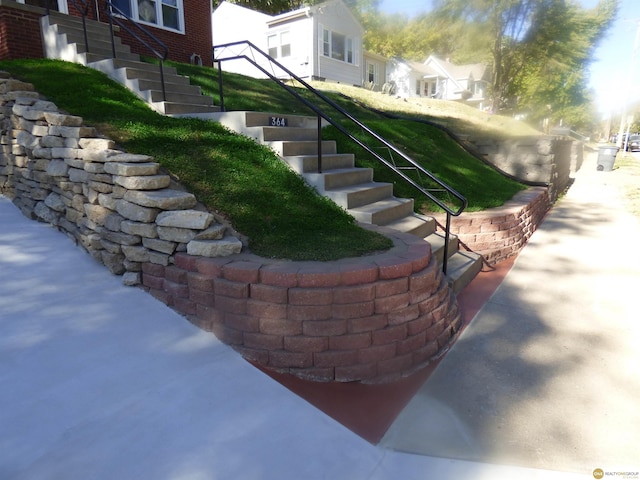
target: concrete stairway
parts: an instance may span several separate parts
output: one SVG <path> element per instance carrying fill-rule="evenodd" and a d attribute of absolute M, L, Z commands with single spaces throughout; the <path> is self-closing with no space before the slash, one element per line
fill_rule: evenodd
<path fill-rule="evenodd" d="M 165 83 L 166 102 L 163 98 L 159 66 L 140 61 L 139 55 L 131 53 L 129 46 L 122 43 L 119 37 L 115 36 L 116 59 L 112 59 L 112 49 L 110 32 L 108 24 L 87 19 L 87 28 L 89 53 L 85 45 L 81 18 L 55 13 L 50 14 L 41 18 L 41 28 L 46 58 L 59 59 L 82 64 L 100 71 L 128 88 L 145 101 L 157 112 L 167 115 L 174 115 L 217 112 L 219 108 L 214 106 L 211 98 L 203 95 L 199 87 L 191 85 L 187 77 L 177 75 L 175 68 L 163 66 Z"/>
<path fill-rule="evenodd" d="M 393 196 L 393 184 L 374 182 L 372 169 L 355 167 L 354 154 L 337 153 L 335 141 L 322 141 L 322 173 L 317 173 L 318 158 L 317 153 L 317 118 L 311 117 L 251 112 L 221 112 L 206 117 L 217 121 L 230 129 L 271 147 L 295 171 L 323 195 L 330 198 L 344 208 L 360 222 L 388 227 L 418 236 L 429 242 L 438 261 L 442 262 L 444 251 L 444 237 L 437 230 L 434 218 L 414 213 L 414 199 L 403 199 Z M 482 267 L 481 257 L 476 253 L 459 251 L 457 238 L 453 235 L 450 239 L 447 272 L 448 281 L 457 293 L 472 280 Z M 270 126 L 272 118 L 285 119 L 286 126 Z"/>

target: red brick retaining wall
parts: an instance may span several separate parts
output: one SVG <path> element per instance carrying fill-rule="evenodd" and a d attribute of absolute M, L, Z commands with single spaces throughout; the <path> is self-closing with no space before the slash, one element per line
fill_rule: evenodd
<path fill-rule="evenodd" d="M 378 255 L 330 262 L 300 262 L 269 260 L 249 254 L 223 258 L 207 258 L 176 254 L 174 266 L 143 264 L 143 285 L 155 296 L 185 315 L 198 326 L 214 333 L 246 358 L 267 368 L 316 381 L 337 381 L 388 382 L 418 370 L 443 353 L 454 340 L 460 325 L 458 306 L 426 242 L 410 235 L 393 233 L 394 249 Z"/>
<path fill-rule="evenodd" d="M 515 195 L 511 200 L 500 207 L 486 210 L 481 212 L 465 213 L 459 217 L 452 217 L 451 232 L 458 236 L 459 240 L 475 252 L 483 255 L 489 264 L 494 264 L 518 254 L 541 222 L 551 205 L 547 187 L 532 187 Z M 439 218 L 440 223 L 445 220 Z"/>

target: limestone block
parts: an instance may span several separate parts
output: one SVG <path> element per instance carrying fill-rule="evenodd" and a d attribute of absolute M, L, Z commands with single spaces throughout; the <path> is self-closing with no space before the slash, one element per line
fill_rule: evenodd
<path fill-rule="evenodd" d="M 113 190 L 113 185 L 103 183 L 99 182 L 89 181 L 89 187 L 99 193 L 103 194 L 107 194 L 112 192 Z"/>
<path fill-rule="evenodd" d="M 31 166 L 32 170 L 43 172 L 46 172 L 50 162 L 48 159 L 35 159 L 35 160 L 31 162 Z"/>
<path fill-rule="evenodd" d="M 32 103 L 32 105 L 34 110 L 40 110 L 44 113 L 45 112 L 54 112 L 58 111 L 58 108 L 53 102 L 45 100 L 38 100 Z"/>
<path fill-rule="evenodd" d="M 205 230 L 201 232 L 196 235 L 195 240 L 218 240 L 223 238 L 225 234 L 226 230 L 226 226 L 219 224 L 215 224 Z"/>
<path fill-rule="evenodd" d="M 177 244 L 173 242 L 162 240 L 155 238 L 143 238 L 142 240 L 143 246 L 148 249 L 167 254 L 172 255 L 176 250 Z"/>
<path fill-rule="evenodd" d="M 53 156 L 51 153 L 51 149 L 49 148 L 35 147 L 32 152 L 33 158 L 53 158 Z"/>
<path fill-rule="evenodd" d="M 154 175 L 152 176 L 134 176 L 130 177 L 120 176 L 114 176 L 113 179 L 114 183 L 130 190 L 154 190 L 166 188 L 170 185 L 170 177 L 167 175 Z"/>
<path fill-rule="evenodd" d="M 29 149 L 33 149 L 40 146 L 39 138 L 34 136 L 30 133 L 26 131 L 19 131 L 16 136 L 16 140 L 19 145 Z"/>
<path fill-rule="evenodd" d="M 47 207 L 45 203 L 41 201 L 35 205 L 34 212 L 37 217 L 45 222 L 55 226 L 58 222 L 59 214 L 58 214 L 48 207 Z"/>
<path fill-rule="evenodd" d="M 150 263 L 156 264 L 164 266 L 168 266 L 170 263 L 170 256 L 165 254 L 159 253 L 160 252 L 149 251 L 149 259 Z"/>
<path fill-rule="evenodd" d="M 106 149 L 102 150 L 86 149 L 80 149 L 80 154 L 85 161 L 98 162 L 108 162 L 111 157 L 122 154 L 122 152 L 118 150 Z"/>
<path fill-rule="evenodd" d="M 109 215 L 113 212 L 106 208 L 99 205 L 84 204 L 84 210 L 87 218 L 92 222 L 98 225 L 104 225 L 107 217 Z"/>
<path fill-rule="evenodd" d="M 53 158 L 74 159 L 80 159 L 81 157 L 79 149 L 67 148 L 66 147 L 58 148 L 51 148 L 51 153 Z"/>
<path fill-rule="evenodd" d="M 73 138 L 90 137 L 95 136 L 95 129 L 91 127 L 78 127 L 56 126 L 50 126 L 50 134 L 66 138 Z"/>
<path fill-rule="evenodd" d="M 170 227 L 166 227 L 158 226 L 157 229 L 158 233 L 158 237 L 163 240 L 180 243 L 186 243 L 190 242 L 194 238 L 196 234 L 193 230 L 182 228 Z"/>
<path fill-rule="evenodd" d="M 190 193 L 176 190 L 165 189 L 154 191 L 135 191 L 131 190 L 126 192 L 124 196 L 125 200 L 142 206 L 158 208 L 164 210 L 180 210 L 190 208 L 196 205 L 197 201 L 194 195 Z"/>
<path fill-rule="evenodd" d="M 96 182 L 108 184 L 112 184 L 112 178 L 113 178 L 110 174 L 102 173 L 92 173 L 88 172 L 89 176 L 88 181 L 91 182 Z"/>
<path fill-rule="evenodd" d="M 140 206 L 122 199 L 116 203 L 116 211 L 125 218 L 133 221 L 150 223 L 154 222 L 159 212 L 158 209 Z"/>
<path fill-rule="evenodd" d="M 101 254 L 102 263 L 110 270 L 110 272 L 116 275 L 120 275 L 124 274 L 126 270 L 123 263 L 125 260 L 124 254 L 114 254 L 109 252 L 103 251 Z"/>
<path fill-rule="evenodd" d="M 112 139 L 94 138 L 80 138 L 79 141 L 79 145 L 82 149 L 95 150 L 110 150 L 115 147 L 115 143 Z"/>
<path fill-rule="evenodd" d="M 51 160 L 48 164 L 46 170 L 47 174 L 55 177 L 59 176 L 63 177 L 68 175 L 69 167 L 63 160 Z"/>
<path fill-rule="evenodd" d="M 105 163 L 93 162 L 84 162 L 84 170 L 90 173 L 97 174 L 103 174 L 105 173 L 104 164 Z"/>
<path fill-rule="evenodd" d="M 122 284 L 126 286 L 136 286 L 142 284 L 141 276 L 141 272 L 128 271 L 123 274 L 122 279 Z"/>
<path fill-rule="evenodd" d="M 121 176 L 145 176 L 156 175 L 159 170 L 160 166 L 157 162 L 134 163 L 111 162 L 104 164 L 104 171 L 111 174 Z"/>
<path fill-rule="evenodd" d="M 111 242 L 119 244 L 124 246 L 125 245 L 129 246 L 136 245 L 141 243 L 140 237 L 133 235 L 126 234 L 122 232 L 113 232 L 105 228 L 100 231 L 102 237 Z"/>
<path fill-rule="evenodd" d="M 104 250 L 108 251 L 110 253 L 117 254 L 122 253 L 122 245 L 118 244 L 119 243 L 112 242 L 106 239 L 101 237 L 101 246 L 102 246 Z"/>
<path fill-rule="evenodd" d="M 45 205 L 51 209 L 57 212 L 64 212 L 66 207 L 62 197 L 58 194 L 51 192 L 44 201 Z"/>
<path fill-rule="evenodd" d="M 153 157 L 146 155 L 135 154 L 125 153 L 119 152 L 119 153 L 108 157 L 107 161 L 111 162 L 134 163 L 144 163 L 153 162 Z"/>
<path fill-rule="evenodd" d="M 114 211 L 116 210 L 116 206 L 118 199 L 117 199 L 110 195 L 109 194 L 100 192 L 98 196 L 98 203 L 101 205 Z"/>
<path fill-rule="evenodd" d="M 86 202 L 86 197 L 81 194 L 77 194 L 72 197 L 72 207 L 77 210 L 80 211 L 84 211 L 84 205 Z"/>
<path fill-rule="evenodd" d="M 140 262 L 144 263 L 149 261 L 149 251 L 145 247 L 141 246 L 129 246 L 123 245 L 122 250 L 125 256 L 128 261 L 136 262 Z"/>
<path fill-rule="evenodd" d="M 146 239 L 157 239 L 157 226 L 153 223 L 148 223 L 136 222 L 128 220 L 124 220 L 120 225 L 120 229 L 124 232 L 129 234 L 136 235 L 143 237 L 143 245 Z"/>
<path fill-rule="evenodd" d="M 41 141 L 45 136 L 48 136 L 48 126 L 44 125 L 35 125 L 32 130 L 31 134 L 37 137 L 41 137 Z"/>
<path fill-rule="evenodd" d="M 173 211 L 160 212 L 156 220 L 157 226 L 168 227 L 174 227 L 188 229 L 203 230 L 209 227 L 214 220 L 214 216 L 211 213 L 194 210 L 173 210 Z"/>
<path fill-rule="evenodd" d="M 79 127 L 82 125 L 83 121 L 82 117 L 69 115 L 53 112 L 44 112 L 43 115 L 45 121 L 51 125 L 64 126 Z"/>
<path fill-rule="evenodd" d="M 109 213 L 104 219 L 104 226 L 111 231 L 118 232 L 122 231 L 121 225 L 124 220 L 122 216 L 108 209 L 106 209 Z M 123 233 L 129 233 L 128 231 Z"/>
<path fill-rule="evenodd" d="M 88 172 L 86 172 L 83 170 L 78 169 L 74 168 L 70 168 L 68 174 L 70 181 L 71 181 L 75 183 L 84 183 L 88 181 L 89 176 Z"/>
<path fill-rule="evenodd" d="M 34 90 L 34 86 L 32 84 L 23 82 L 15 79 L 8 79 L 3 81 L 0 85 L 0 94 L 4 94 L 10 92 L 28 92 Z"/>
<path fill-rule="evenodd" d="M 64 158 L 65 163 L 71 167 L 74 168 L 81 170 L 84 170 L 84 161 L 80 159 L 72 158 Z"/>
<path fill-rule="evenodd" d="M 193 240 L 187 244 L 187 252 L 189 255 L 209 257 L 224 257 L 240 253 L 242 249 L 242 243 L 236 237 L 230 237 L 220 240 Z"/>
<path fill-rule="evenodd" d="M 124 263 L 125 269 L 126 267 L 127 272 L 141 272 L 142 270 L 142 264 L 138 262 L 132 262 L 125 259 Z"/>

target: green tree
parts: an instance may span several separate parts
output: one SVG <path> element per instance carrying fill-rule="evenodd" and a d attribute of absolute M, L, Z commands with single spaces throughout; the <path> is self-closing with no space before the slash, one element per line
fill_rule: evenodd
<path fill-rule="evenodd" d="M 562 105 L 573 108 L 586 100 L 586 71 L 596 45 L 610 26 L 618 9 L 619 0 L 602 0 L 594 10 L 586 10 L 572 1 L 562 0 L 437 0 L 437 15 L 454 23 L 461 20 L 469 25 L 476 24 L 485 33 L 478 36 L 477 44 L 489 52 L 493 71 L 491 92 L 494 111 L 509 109 L 524 109 L 541 114 L 546 111 L 560 99 Z"/>

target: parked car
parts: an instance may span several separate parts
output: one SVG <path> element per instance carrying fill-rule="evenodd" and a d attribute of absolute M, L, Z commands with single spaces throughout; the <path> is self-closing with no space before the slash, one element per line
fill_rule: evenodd
<path fill-rule="evenodd" d="M 626 150 L 631 152 L 636 151 L 640 151 L 640 135 L 630 135 L 627 142 L 626 146 Z"/>

